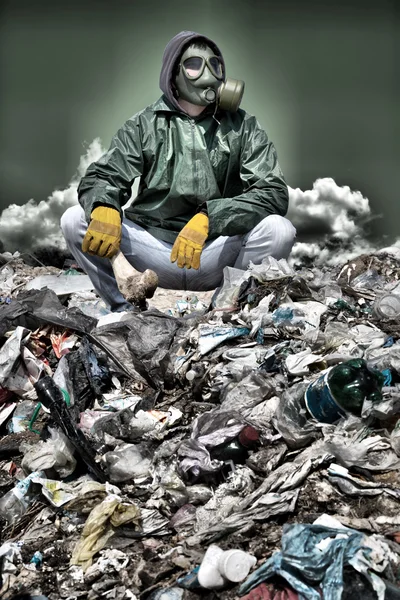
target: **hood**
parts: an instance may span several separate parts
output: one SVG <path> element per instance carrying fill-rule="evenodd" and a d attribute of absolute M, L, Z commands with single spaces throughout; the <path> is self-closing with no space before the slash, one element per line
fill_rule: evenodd
<path fill-rule="evenodd" d="M 164 51 L 162 62 L 162 66 L 159 84 L 160 84 L 160 88 L 168 100 L 177 110 L 182 111 L 173 93 L 171 84 L 173 68 L 178 58 L 181 56 L 183 47 L 190 41 L 201 40 L 208 44 L 222 60 L 224 78 L 226 73 L 224 60 L 220 50 L 214 41 L 203 35 L 192 31 L 181 31 L 169 41 Z"/>

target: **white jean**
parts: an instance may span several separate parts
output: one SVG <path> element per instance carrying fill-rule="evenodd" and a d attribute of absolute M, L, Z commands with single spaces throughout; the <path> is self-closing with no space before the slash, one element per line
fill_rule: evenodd
<path fill-rule="evenodd" d="M 222 283 L 224 266 L 231 266 L 245 271 L 250 261 L 259 265 L 268 254 L 276 259 L 288 258 L 294 242 L 296 230 L 289 220 L 279 215 L 270 215 L 264 219 L 247 234 L 232 236 L 221 236 L 206 243 L 201 256 L 201 264 L 198 270 L 179 268 L 176 263 L 170 263 L 171 244 L 157 239 L 141 227 L 124 217 L 122 224 L 121 251 L 136 270 L 142 272 L 147 268 L 156 272 L 159 278 L 159 286 L 167 289 L 201 291 L 213 290 Z M 81 244 L 88 227 L 82 207 L 77 205 L 67 209 L 61 218 L 60 225 L 69 250 L 80 267 L 87 273 L 96 291 L 111 311 L 120 311 L 132 308 L 119 291 L 109 259 L 97 257 L 82 252 Z"/>

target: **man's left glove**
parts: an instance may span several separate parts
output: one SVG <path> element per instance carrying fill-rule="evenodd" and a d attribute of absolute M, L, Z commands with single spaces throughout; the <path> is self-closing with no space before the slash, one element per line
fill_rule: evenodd
<path fill-rule="evenodd" d="M 202 251 L 208 236 L 209 226 L 209 221 L 208 216 L 202 213 L 198 213 L 193 217 L 181 231 L 176 239 L 171 252 L 170 260 L 173 264 L 176 260 L 178 268 L 199 269 L 200 265 L 200 259 Z"/>

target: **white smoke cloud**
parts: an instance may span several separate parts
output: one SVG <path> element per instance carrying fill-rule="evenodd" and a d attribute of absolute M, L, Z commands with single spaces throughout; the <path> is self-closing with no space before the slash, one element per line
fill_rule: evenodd
<path fill-rule="evenodd" d="M 331 265 L 343 263 L 362 253 L 373 252 L 377 250 L 367 239 L 364 232 L 364 225 L 373 219 L 368 199 L 358 191 L 353 191 L 347 186 L 339 186 L 332 178 L 326 177 L 315 180 L 312 190 L 305 190 L 289 188 L 289 211 L 287 216 L 297 228 L 298 235 L 289 262 L 295 264 L 306 258 L 318 265 Z M 68 187 L 63 190 L 55 190 L 48 198 L 37 203 L 31 198 L 25 205 L 19 206 L 14 204 L 5 209 L 0 216 L 0 237 L 6 250 L 13 252 L 17 250 L 21 252 L 30 251 L 39 246 L 55 246 L 61 249 L 65 248 L 65 242 L 59 226 L 60 219 L 65 210 L 78 202 L 77 187 L 88 166 L 102 156 L 105 151 L 98 137 L 89 145 L 85 154 L 81 156 L 78 168 Z M 400 238 L 394 245 L 400 247 Z"/>
<path fill-rule="evenodd" d="M 65 242 L 59 226 L 60 218 L 67 208 L 78 203 L 77 190 L 80 179 L 84 174 L 89 164 L 98 159 L 105 151 L 98 137 L 89 146 L 86 153 L 81 157 L 77 171 L 67 188 L 63 190 L 55 190 L 48 198 L 38 203 L 31 199 L 23 205 L 12 204 L 2 211 L 0 218 L 0 239 L 3 243 L 6 250 L 12 252 L 18 251 L 22 252 L 29 251 L 39 246 L 56 246 L 62 249 L 66 248 Z"/>
<path fill-rule="evenodd" d="M 365 227 L 373 218 L 369 202 L 359 191 L 352 191 L 349 186 L 340 186 L 331 178 L 327 177 L 318 179 L 314 182 L 312 190 L 289 189 L 289 210 L 287 216 L 297 229 L 298 237 L 311 239 L 313 241 L 299 241 L 294 244 L 289 263 L 300 263 L 303 258 L 310 259 L 315 265 L 333 265 L 343 263 L 363 253 L 372 253 L 378 249 L 368 240 L 365 234 Z"/>

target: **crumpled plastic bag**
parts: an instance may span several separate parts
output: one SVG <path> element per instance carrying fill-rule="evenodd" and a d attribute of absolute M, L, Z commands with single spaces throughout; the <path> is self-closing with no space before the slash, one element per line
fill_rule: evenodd
<path fill-rule="evenodd" d="M 21 553 L 21 546 L 19 542 L 5 542 L 0 547 L 0 563 L 1 567 L 0 576 L 0 591 L 2 594 L 11 588 L 15 580 L 15 576 L 19 570 L 17 565 L 23 565 L 23 559 Z"/>
<path fill-rule="evenodd" d="M 133 315 L 129 321 L 130 332 L 128 339 L 128 345 L 136 369 L 152 387 L 160 389 L 174 385 L 174 345 L 175 337 L 179 329 L 187 326 L 184 320 L 173 317 L 154 309 Z"/>
<path fill-rule="evenodd" d="M 60 430 L 49 428 L 51 436 L 46 442 L 40 441 L 33 446 L 29 446 L 24 455 L 21 465 L 25 472 L 28 474 L 35 471 L 47 471 L 53 469 L 57 472 L 61 479 L 66 478 L 74 472 L 77 463 L 74 457 L 74 448 L 66 436 Z"/>
<path fill-rule="evenodd" d="M 225 309 L 225 310 L 235 308 L 237 303 L 238 296 L 241 283 L 246 279 L 246 271 L 227 266 L 223 270 L 223 283 L 214 302 L 215 308 L 220 310 Z"/>
<path fill-rule="evenodd" d="M 255 472 L 265 476 L 272 472 L 281 462 L 288 450 L 287 445 L 281 441 L 277 443 L 271 443 L 255 452 L 247 459 L 246 464 Z"/>
<path fill-rule="evenodd" d="M 180 507 L 188 502 L 188 491 L 177 470 L 176 460 L 169 461 L 153 459 L 153 466 L 152 470 L 153 478 L 153 488 L 157 488 L 152 498 L 148 500 L 147 506 L 153 506 L 157 507 L 158 504 L 170 507 Z M 160 498 L 162 499 L 160 504 Z"/>
<path fill-rule="evenodd" d="M 261 371 L 253 371 L 233 386 L 226 390 L 221 395 L 221 411 L 234 411 L 240 413 L 244 409 L 251 409 L 259 404 L 264 400 L 273 396 L 275 389 L 273 381 L 269 376 Z"/>
<path fill-rule="evenodd" d="M 260 437 L 272 441 L 276 439 L 280 439 L 281 435 L 272 433 L 272 420 L 275 415 L 280 404 L 281 400 L 278 396 L 274 396 L 249 409 L 243 409 L 243 415 L 250 424 L 261 434 Z"/>
<path fill-rule="evenodd" d="M 86 572 L 85 577 L 86 581 L 93 581 L 99 578 L 105 574 L 112 574 L 123 569 L 128 565 L 130 558 L 123 552 L 117 549 L 106 549 L 101 551 L 100 556 L 95 563 L 90 566 Z"/>
<path fill-rule="evenodd" d="M 383 573 L 392 561 L 395 565 L 399 560 L 386 543 L 374 535 L 369 537 L 359 532 L 345 527 L 336 521 L 337 526 L 325 526 L 319 523 L 286 525 L 283 527 L 282 550 L 274 554 L 240 586 L 239 595 L 244 595 L 261 583 L 276 575 L 283 577 L 305 600 L 320 600 L 321 596 L 316 587 L 320 584 L 324 600 L 340 600 L 343 588 L 343 567 L 349 565 L 366 576 L 371 581 L 379 600 L 384 600 L 385 586 L 377 573 Z"/>
<path fill-rule="evenodd" d="M 0 335 L 4 337 L 4 333 L 18 326 L 25 327 L 33 331 L 42 325 L 50 323 L 72 331 L 89 332 L 96 326 L 96 320 L 83 314 L 80 310 L 76 308 L 68 309 L 62 305 L 54 291 L 45 288 L 41 290 L 21 290 L 18 294 L 18 298 L 13 299 L 12 304 L 1 307 L 0 330 Z"/>
<path fill-rule="evenodd" d="M 124 482 L 145 477 L 149 475 L 151 460 L 144 457 L 139 445 L 129 444 L 122 444 L 115 449 L 104 454 L 102 458 L 106 464 L 111 483 Z"/>
<path fill-rule="evenodd" d="M 298 449 L 306 446 L 321 436 L 321 429 L 325 426 L 312 418 L 305 405 L 304 394 L 308 386 L 307 382 L 302 381 L 284 392 L 273 420 L 274 425 L 281 435 L 288 446 L 293 449 Z"/>
<path fill-rule="evenodd" d="M 141 409 L 137 410 L 137 406 L 131 406 L 105 416 L 95 421 L 91 430 L 92 435 L 99 441 L 104 441 L 108 435 L 114 438 L 132 442 L 143 440 L 162 440 L 168 432 L 168 428 L 174 425 L 182 416 L 182 412 L 171 406 L 167 411 L 151 410 L 146 411 Z"/>
<path fill-rule="evenodd" d="M 336 458 L 339 463 L 348 468 L 352 466 L 361 467 L 370 471 L 377 472 L 381 472 L 395 470 L 400 468 L 400 459 L 394 452 L 389 438 L 385 438 L 379 435 L 370 436 L 360 440 L 360 432 L 356 432 L 352 435 L 346 435 L 344 428 L 336 428 L 334 432 L 328 436 L 324 446 L 327 452 Z"/>
<path fill-rule="evenodd" d="M 400 457 L 400 419 L 399 419 L 396 424 L 392 432 L 390 437 L 391 443 L 391 445 L 396 454 L 396 455 Z"/>
<path fill-rule="evenodd" d="M 37 406 L 37 402 L 30 400 L 23 400 L 16 404 L 13 412 L 12 417 L 8 422 L 6 427 L 9 433 L 20 433 L 28 430 L 30 422 Z"/>
<path fill-rule="evenodd" d="M 383 397 L 381 401 L 377 402 L 372 402 L 366 398 L 363 404 L 361 417 L 365 419 L 371 417 L 384 421 L 390 419 L 395 415 L 400 414 L 400 394 L 397 387 L 391 388 L 383 387 Z"/>
<path fill-rule="evenodd" d="M 108 494 L 117 494 L 121 491 L 116 487 L 107 482 L 104 484 L 93 480 L 87 474 L 69 483 L 48 479 L 38 476 L 34 477 L 33 482 L 42 485 L 42 493 L 49 501 L 54 506 L 58 508 L 62 506 L 65 510 L 79 512 L 87 514 L 96 506 L 105 499 Z"/>
<path fill-rule="evenodd" d="M 224 503 L 224 518 L 220 518 L 219 514 L 214 515 L 207 525 L 186 540 L 189 545 L 195 545 L 200 543 L 213 541 L 231 532 L 248 526 L 258 520 L 264 520 L 274 515 L 284 513 L 293 512 L 296 504 L 301 485 L 312 471 L 326 461 L 328 457 L 323 447 L 323 442 L 315 442 L 312 446 L 303 450 L 293 462 L 284 463 L 268 475 L 257 489 L 251 492 L 247 491 L 242 498 L 237 498 L 236 503 Z"/>
<path fill-rule="evenodd" d="M 248 335 L 250 333 L 250 329 L 246 327 L 236 327 L 231 325 L 203 323 L 199 325 L 198 330 L 199 335 L 198 342 L 198 347 L 200 355 L 203 356 L 221 344 L 231 339 Z"/>
<path fill-rule="evenodd" d="M 242 285 L 251 279 L 261 284 L 266 282 L 292 278 L 296 274 L 285 259 L 277 260 L 271 256 L 266 256 L 259 265 L 250 261 L 248 269 L 245 271 L 230 267 L 225 267 L 223 271 L 223 283 L 214 302 L 214 306 L 218 309 L 223 309 L 227 310 L 237 307 L 239 297 L 243 292 Z"/>
<path fill-rule="evenodd" d="M 387 486 L 380 482 L 368 481 L 360 477 L 352 476 L 345 467 L 332 463 L 328 468 L 328 479 L 330 483 L 336 485 L 344 494 L 352 496 L 376 496 L 384 493 L 399 500 L 400 500 L 400 491 L 396 488 L 392 489 L 391 487 Z"/>
<path fill-rule="evenodd" d="M 311 341 L 315 341 L 318 336 L 321 316 L 328 310 L 327 306 L 321 303 L 310 300 L 299 302 L 283 302 L 269 315 L 265 317 L 265 325 L 284 329 L 288 333 L 299 333 L 305 336 Z"/>
<path fill-rule="evenodd" d="M 0 382 L 1 386 L 13 392 L 20 397 L 28 399 L 36 399 L 37 397 L 34 387 L 34 383 L 40 378 L 43 372 L 51 375 L 51 369 L 47 364 L 33 354 L 26 345 L 31 337 L 32 332 L 23 327 L 18 326 L 3 345 L 0 350 Z"/>
<path fill-rule="evenodd" d="M 241 510 L 252 506 L 261 496 L 267 492 L 281 492 L 294 489 L 299 488 L 313 470 L 322 465 L 330 456 L 325 450 L 323 441 L 316 441 L 313 445 L 302 450 L 292 462 L 285 462 L 279 466 L 266 477 L 258 488 L 253 492 L 247 495 L 240 503 L 236 510 Z"/>
<path fill-rule="evenodd" d="M 247 466 L 239 466 L 234 472 L 230 474 L 227 481 L 219 485 L 215 492 L 208 502 L 203 506 L 199 506 L 196 512 L 196 531 L 200 531 L 206 529 L 214 524 L 216 520 L 221 520 L 233 512 L 238 503 L 239 499 L 243 498 L 254 489 L 254 474 Z"/>
<path fill-rule="evenodd" d="M 201 544 L 214 542 L 230 533 L 240 530 L 251 529 L 256 521 L 264 522 L 269 518 L 281 514 L 286 514 L 294 511 L 300 490 L 294 490 L 280 493 L 267 493 L 263 495 L 250 507 L 243 509 L 240 502 L 234 513 L 231 509 L 231 504 L 223 504 L 224 516 L 220 517 L 218 513 L 211 522 L 204 528 L 184 540 L 190 546 L 195 546 Z"/>
<path fill-rule="evenodd" d="M 208 449 L 224 443 L 233 439 L 238 435 L 247 424 L 244 418 L 238 413 L 231 411 L 223 411 L 220 409 L 216 409 L 202 414 L 194 420 L 191 438 L 183 441 L 178 451 L 178 455 L 180 459 L 179 472 L 188 479 L 192 479 L 192 482 L 196 481 L 202 474 L 211 474 L 219 471 L 222 463 L 216 460 L 212 460 Z"/>
<path fill-rule="evenodd" d="M 102 549 L 110 538 L 114 535 L 114 529 L 122 525 L 129 523 L 138 526 L 140 521 L 140 510 L 136 505 L 125 502 L 118 496 L 114 495 L 110 495 L 102 502 L 92 510 L 86 522 L 82 532 L 82 536 L 74 548 L 71 559 L 70 564 L 80 566 L 85 572 L 92 563 L 94 555 Z"/>

